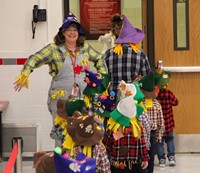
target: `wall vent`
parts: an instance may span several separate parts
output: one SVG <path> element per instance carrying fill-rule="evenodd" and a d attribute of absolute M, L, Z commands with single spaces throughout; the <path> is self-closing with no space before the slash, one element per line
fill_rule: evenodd
<path fill-rule="evenodd" d="M 35 152 L 40 150 L 39 136 L 39 124 L 10 124 L 4 123 L 3 125 L 2 134 L 3 146 L 2 144 L 3 154 L 2 152 L 3 157 L 9 157 L 10 153 L 11 155 L 12 147 L 12 138 L 15 137 L 22 137 L 23 141 L 23 150 L 22 157 L 33 157 L 33 155 Z"/>

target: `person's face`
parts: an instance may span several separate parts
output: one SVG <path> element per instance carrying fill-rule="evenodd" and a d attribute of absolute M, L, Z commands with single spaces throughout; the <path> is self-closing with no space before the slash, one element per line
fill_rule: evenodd
<path fill-rule="evenodd" d="M 70 26 L 70 27 L 66 29 L 63 33 L 64 36 L 66 41 L 69 42 L 76 42 L 78 38 L 79 35 L 78 32 L 77 28 L 73 26 Z"/>

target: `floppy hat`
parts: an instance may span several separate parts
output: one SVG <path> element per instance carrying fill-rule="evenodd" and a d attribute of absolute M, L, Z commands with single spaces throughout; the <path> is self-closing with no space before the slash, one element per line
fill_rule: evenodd
<path fill-rule="evenodd" d="M 118 38 L 115 42 L 115 44 L 124 43 L 138 43 L 142 41 L 144 37 L 144 32 L 143 32 L 139 29 L 134 27 L 129 21 L 126 16 L 125 18 L 124 16 L 124 22 Z"/>
<path fill-rule="evenodd" d="M 155 76 L 153 71 L 150 72 L 150 73 L 145 76 L 142 77 L 141 80 L 137 81 L 140 83 L 140 88 L 142 92 L 145 96 L 145 98 L 154 98 L 156 97 L 155 92 Z"/>
<path fill-rule="evenodd" d="M 66 17 L 65 16 L 64 22 L 60 28 L 59 30 L 63 29 L 67 29 L 68 28 L 70 24 L 74 23 L 78 26 L 78 30 L 79 34 L 85 35 L 84 34 L 84 33 L 79 22 L 78 21 L 76 17 L 73 13 L 70 12 Z"/>
<path fill-rule="evenodd" d="M 114 91 L 112 91 L 108 94 L 110 95 L 100 94 L 95 94 L 93 97 L 92 101 L 93 107 L 93 111 L 99 115 L 103 117 L 110 117 L 111 110 L 112 112 L 116 106 L 116 95 Z"/>
<path fill-rule="evenodd" d="M 67 132 L 72 139 L 74 143 L 80 146 L 92 146 L 98 143 L 99 143 L 103 136 L 103 130 L 96 124 L 94 120 L 94 116 L 81 116 L 77 118 L 73 118 L 69 117 L 68 119 L 68 123 L 66 128 L 67 130 Z"/>
<path fill-rule="evenodd" d="M 163 71 L 162 75 L 160 79 L 161 80 L 157 80 L 159 81 L 155 84 L 159 87 L 160 90 L 162 88 L 170 82 L 171 76 L 171 72 L 167 71 Z"/>
<path fill-rule="evenodd" d="M 96 171 L 96 163 L 94 159 L 89 157 L 85 157 L 87 156 L 82 153 L 79 153 L 75 160 L 69 157 L 65 157 L 64 155 L 56 154 L 58 153 L 54 152 L 54 160 L 56 171 L 56 173 L 74 173 L 78 172 L 83 173 L 95 173 Z"/>

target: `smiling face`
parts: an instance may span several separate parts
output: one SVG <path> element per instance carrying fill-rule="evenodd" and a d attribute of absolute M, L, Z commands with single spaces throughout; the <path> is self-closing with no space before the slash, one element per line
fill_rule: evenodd
<path fill-rule="evenodd" d="M 63 31 L 63 36 L 65 37 L 65 41 L 68 43 L 73 44 L 71 43 L 76 43 L 79 36 L 78 30 L 76 25 L 74 24 L 71 25 L 66 29 Z"/>

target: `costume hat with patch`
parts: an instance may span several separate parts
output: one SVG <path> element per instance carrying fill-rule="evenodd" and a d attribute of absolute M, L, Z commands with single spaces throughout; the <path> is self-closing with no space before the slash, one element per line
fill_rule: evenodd
<path fill-rule="evenodd" d="M 154 89 L 155 85 L 155 77 L 153 71 L 150 72 L 150 73 L 143 77 L 142 78 L 139 82 L 140 84 L 140 88 L 141 90 L 145 96 L 145 98 L 155 98 L 155 93 Z"/>
<path fill-rule="evenodd" d="M 74 23 L 78 26 L 78 30 L 79 34 L 84 35 L 84 33 L 80 25 L 80 24 L 77 19 L 75 15 L 71 13 L 70 13 L 65 17 L 64 22 L 60 28 L 60 30 L 69 28 L 69 25 L 73 23 Z"/>
<path fill-rule="evenodd" d="M 161 80 L 157 80 L 159 81 L 155 84 L 159 87 L 160 90 L 162 88 L 170 82 L 171 74 L 171 72 L 167 71 L 163 71 L 162 75 L 160 79 Z"/>
<path fill-rule="evenodd" d="M 130 119 L 134 118 L 137 115 L 141 115 L 144 109 L 140 106 L 136 104 L 135 103 L 133 96 L 130 96 L 123 99 L 121 99 L 117 105 L 117 106 L 110 114 L 111 118 L 115 120 L 118 123 L 123 126 L 130 126 Z"/>
<path fill-rule="evenodd" d="M 54 156 L 54 160 L 56 171 L 56 173 L 95 173 L 96 171 L 96 163 L 94 159 L 89 157 L 86 157 L 83 153 L 79 153 L 75 160 L 69 157 L 64 157 L 63 155 L 57 154 L 55 151 Z"/>
<path fill-rule="evenodd" d="M 95 94 L 93 98 L 93 103 L 92 101 L 94 112 L 95 112 L 99 115 L 103 117 L 110 117 L 111 110 L 112 112 L 116 106 L 116 95 L 114 91 L 112 91 L 108 94 L 110 95 L 100 94 Z"/>
<path fill-rule="evenodd" d="M 69 117 L 68 120 L 67 128 L 67 132 L 72 139 L 74 143 L 80 146 L 92 146 L 98 143 L 99 143 L 103 136 L 103 130 L 96 124 L 94 120 L 94 116 L 81 116 L 77 118 L 73 118 Z"/>
<path fill-rule="evenodd" d="M 83 91 L 83 94 L 88 96 L 92 96 L 97 93 L 97 94 L 101 94 L 102 93 L 107 89 L 110 82 L 110 78 L 109 78 L 108 74 L 105 74 L 95 73 L 91 71 L 85 69 L 86 75 L 84 81 L 87 85 Z"/>
<path fill-rule="evenodd" d="M 139 29 L 132 26 L 132 25 L 127 18 L 128 17 L 124 17 L 124 23 L 120 32 L 120 34 L 118 38 L 115 42 L 116 44 L 121 43 L 137 43 L 142 41 L 144 37 L 144 32 L 143 32 Z"/>

